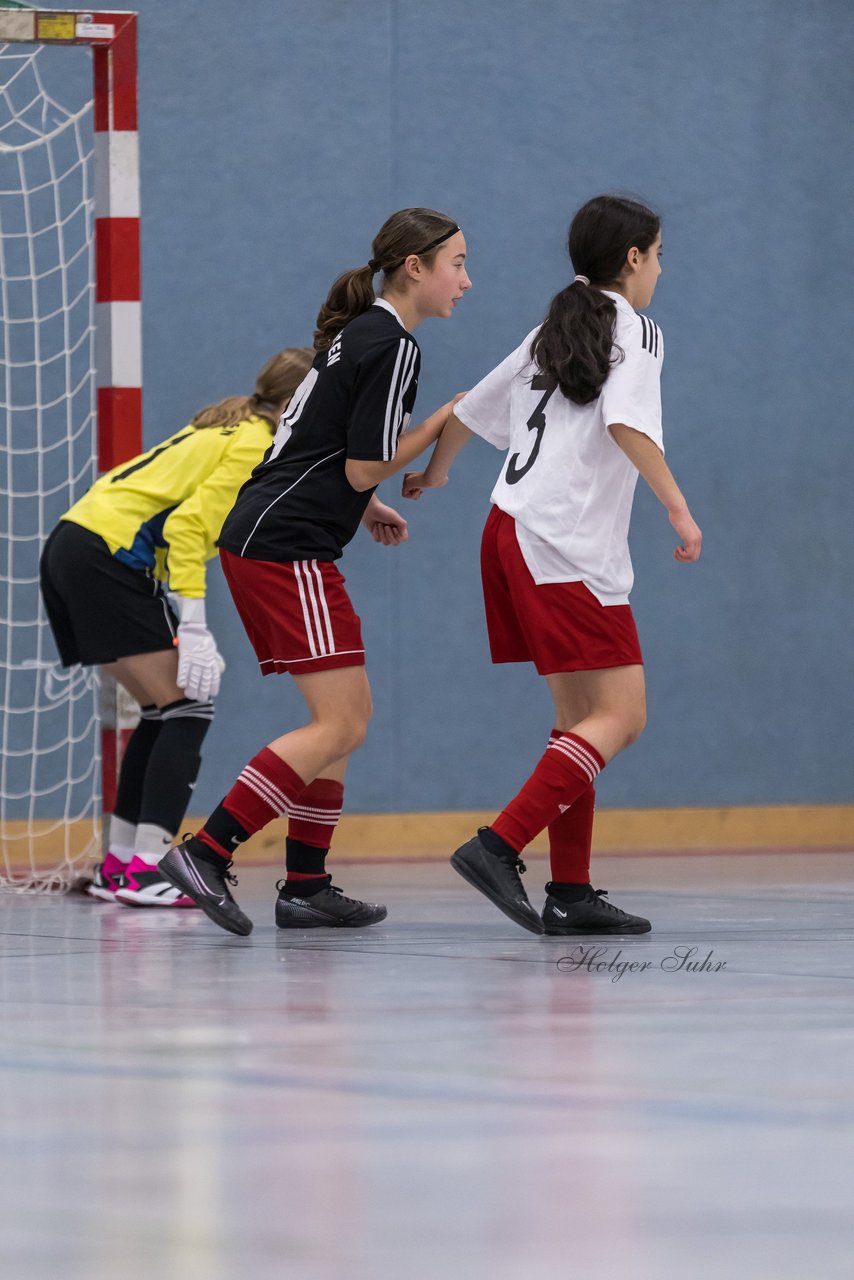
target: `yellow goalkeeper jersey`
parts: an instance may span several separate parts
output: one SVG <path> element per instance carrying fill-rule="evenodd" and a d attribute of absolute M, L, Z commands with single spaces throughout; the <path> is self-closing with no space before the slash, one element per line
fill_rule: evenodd
<path fill-rule="evenodd" d="M 114 556 L 134 568 L 148 570 L 182 597 L 201 598 L 205 596 L 205 562 L 215 554 L 218 535 L 240 488 L 272 443 L 273 428 L 265 418 L 254 415 L 228 427 L 196 428 L 190 425 L 146 452 L 103 475 L 63 517 L 101 536 Z"/>

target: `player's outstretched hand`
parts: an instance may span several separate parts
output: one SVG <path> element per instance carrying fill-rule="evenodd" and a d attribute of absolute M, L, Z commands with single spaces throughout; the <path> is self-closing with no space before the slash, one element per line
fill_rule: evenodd
<path fill-rule="evenodd" d="M 701 530 L 691 516 L 687 507 L 668 513 L 670 521 L 681 540 L 681 545 L 674 550 L 674 558 L 679 562 L 693 562 L 698 560 L 701 552 L 702 536 Z"/>
<path fill-rule="evenodd" d="M 385 546 L 396 546 L 409 539 L 407 521 L 392 508 L 381 502 L 374 495 L 362 521 L 375 541 Z"/>
<path fill-rule="evenodd" d="M 424 472 L 408 472 L 404 474 L 402 489 L 402 497 L 416 500 L 420 498 L 424 488 L 423 479 Z"/>
<path fill-rule="evenodd" d="M 429 489 L 441 487 L 448 483 L 448 475 L 438 479 L 428 478 L 428 470 L 418 472 L 407 472 L 404 476 L 402 490 L 402 497 L 417 500 L 425 489 Z"/>

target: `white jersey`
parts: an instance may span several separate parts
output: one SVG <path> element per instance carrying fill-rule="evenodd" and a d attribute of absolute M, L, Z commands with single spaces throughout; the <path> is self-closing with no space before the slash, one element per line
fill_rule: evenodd
<path fill-rule="evenodd" d="M 613 366 L 596 401 L 581 407 L 555 389 L 551 390 L 529 355 L 535 329 L 520 346 L 466 395 L 453 412 L 467 427 L 509 455 L 490 501 L 515 519 L 519 546 L 536 583 L 582 581 L 604 605 L 625 604 L 634 579 L 628 544 L 629 523 L 638 472 L 613 439 L 607 427 L 620 422 L 650 437 L 663 452 L 660 389 L 664 339 L 656 323 L 636 313 L 623 296 L 607 291 L 617 305 L 614 357 L 620 347 L 625 357 Z"/>

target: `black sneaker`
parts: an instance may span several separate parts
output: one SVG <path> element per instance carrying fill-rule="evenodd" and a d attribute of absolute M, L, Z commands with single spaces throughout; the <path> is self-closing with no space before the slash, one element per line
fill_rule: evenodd
<path fill-rule="evenodd" d="M 284 880 L 277 883 L 279 893 L 275 910 L 275 919 L 277 927 L 301 929 L 321 927 L 344 928 L 356 928 L 378 923 L 387 917 L 387 910 L 384 905 L 366 903 L 346 897 L 337 887 L 331 885 L 331 877 L 327 876 L 327 886 L 308 897 L 301 897 L 298 892 L 286 890 Z"/>
<path fill-rule="evenodd" d="M 237 884 L 236 878 L 228 872 L 233 863 L 223 860 L 221 868 L 193 855 L 184 842 L 169 851 L 160 861 L 157 868 L 161 875 L 195 902 L 213 921 L 224 929 L 244 937 L 252 933 L 253 923 L 240 909 L 231 894 L 228 884 Z"/>
<path fill-rule="evenodd" d="M 566 902 L 550 894 L 551 882 L 546 887 L 547 896 L 543 911 L 544 932 L 548 935 L 612 934 L 637 934 L 649 932 L 652 926 L 645 918 L 628 914 L 604 899 L 607 895 L 607 890 L 589 890 L 583 899 L 572 903 Z"/>
<path fill-rule="evenodd" d="M 538 935 L 544 932 L 542 921 L 530 903 L 521 881 L 520 873 L 525 871 L 525 864 L 518 855 L 504 856 L 490 852 L 485 846 L 478 834 L 454 852 L 450 860 L 453 867 L 465 880 L 492 901 L 504 914 L 527 930 Z"/>

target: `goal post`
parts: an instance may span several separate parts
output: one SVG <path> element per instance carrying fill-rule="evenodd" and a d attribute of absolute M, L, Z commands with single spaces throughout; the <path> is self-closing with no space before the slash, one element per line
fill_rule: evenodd
<path fill-rule="evenodd" d="M 0 888 L 67 888 L 100 850 L 101 813 L 111 811 L 122 742 L 133 722 L 133 708 L 91 670 L 60 668 L 38 593 L 38 560 L 42 544 L 58 519 L 101 472 L 141 452 L 142 445 L 140 238 L 136 13 L 32 8 L 13 0 L 0 0 L 0 340 L 2 344 L 2 525 L 0 529 L 0 655 L 2 659 L 2 765 L 0 769 Z M 91 54 L 90 87 L 81 100 L 63 100 L 61 49 L 81 48 Z"/>

